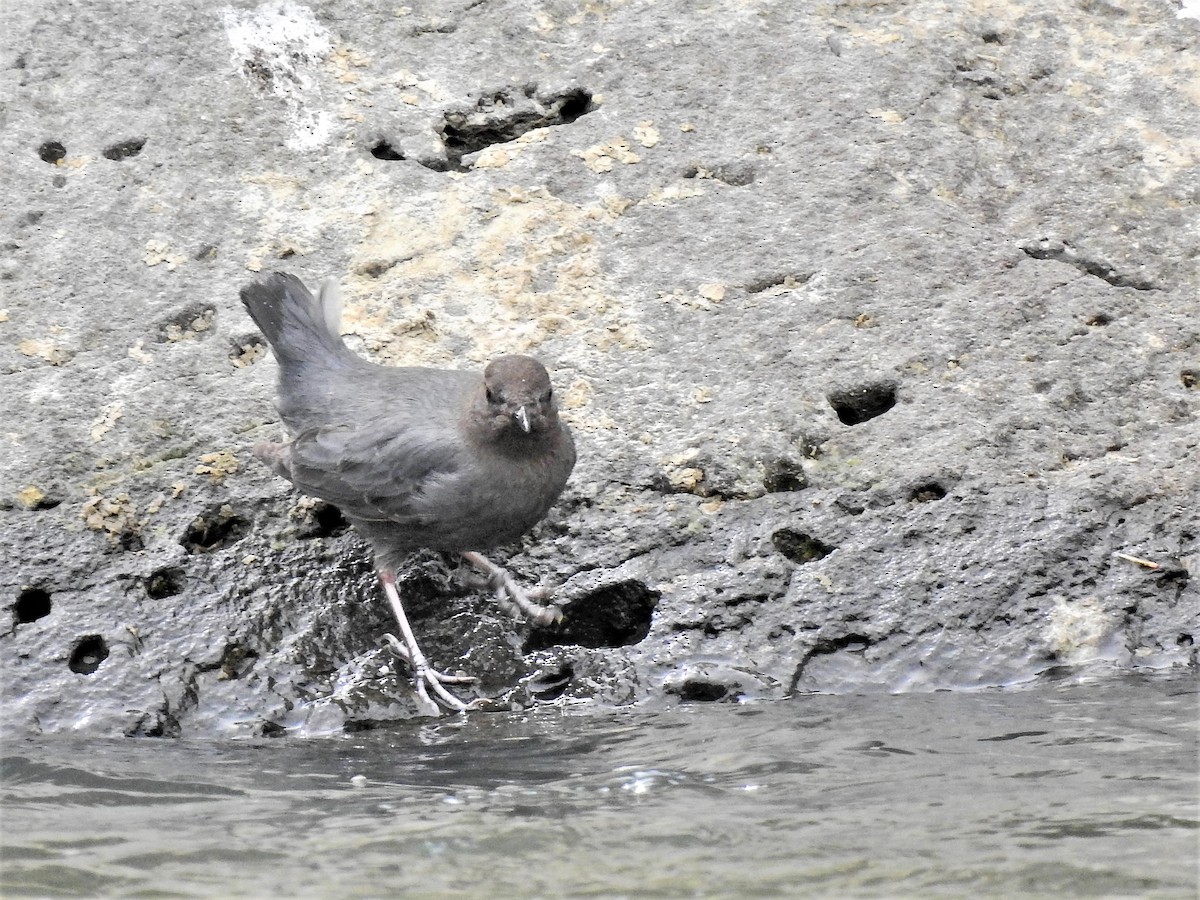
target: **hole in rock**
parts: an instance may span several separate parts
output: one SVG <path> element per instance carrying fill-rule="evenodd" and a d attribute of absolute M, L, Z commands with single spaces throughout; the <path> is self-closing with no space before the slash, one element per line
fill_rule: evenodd
<path fill-rule="evenodd" d="M 28 624 L 46 616 L 50 613 L 52 607 L 50 594 L 43 589 L 31 587 L 21 589 L 13 606 L 14 617 L 17 624 Z"/>
<path fill-rule="evenodd" d="M 638 644 L 650 631 L 653 611 L 660 595 L 637 580 L 627 580 L 604 586 L 570 602 L 563 608 L 564 620 L 553 626 L 534 626 L 526 640 L 524 649 L 526 653 L 561 645 L 576 645 L 591 648 L 609 648 Z"/>
<path fill-rule="evenodd" d="M 125 737 L 138 737 L 179 738 L 182 733 L 182 729 L 176 717 L 164 710 L 159 710 L 152 714 L 144 714 L 141 720 L 131 729 L 125 732 Z"/>
<path fill-rule="evenodd" d="M 553 104 L 558 104 L 557 116 L 559 124 L 570 124 L 592 110 L 592 94 L 580 87 L 566 92 L 550 99 L 547 104 L 553 108 Z"/>
<path fill-rule="evenodd" d="M 324 501 L 316 501 L 311 508 L 309 516 L 298 530 L 298 537 L 305 539 L 334 537 L 343 533 L 350 528 L 350 524 L 337 507 Z"/>
<path fill-rule="evenodd" d="M 66 154 L 66 148 L 61 142 L 55 141 L 47 141 L 39 146 L 37 152 L 40 158 L 47 163 L 55 164 L 65 158 Z"/>
<path fill-rule="evenodd" d="M 128 528 L 116 535 L 116 546 L 121 550 L 127 552 L 138 552 L 145 549 L 145 545 L 144 540 L 140 534 Z"/>
<path fill-rule="evenodd" d="M 1180 379 L 1184 387 L 1190 389 L 1195 388 L 1200 381 L 1200 373 L 1194 370 L 1189 369 L 1181 370 Z"/>
<path fill-rule="evenodd" d="M 185 530 L 180 542 L 190 553 L 210 552 L 230 545 L 241 539 L 248 531 L 248 522 L 240 516 L 228 505 L 223 505 L 219 508 L 207 511 L 196 517 Z"/>
<path fill-rule="evenodd" d="M 514 99 L 502 90 L 478 102 L 478 110 L 451 112 L 447 113 L 442 128 L 442 135 L 448 161 L 448 168 L 462 169 L 462 157 L 493 145 L 510 142 L 536 128 L 572 123 L 592 109 L 592 94 L 580 87 L 549 96 L 532 104 L 522 103 L 525 108 L 509 108 Z"/>
<path fill-rule="evenodd" d="M 686 702 L 713 702 L 722 700 L 729 694 L 729 686 L 719 683 L 697 679 L 688 679 L 677 685 L 672 686 L 667 690 Z"/>
<path fill-rule="evenodd" d="M 541 672 L 528 683 L 529 693 L 540 701 L 551 701 L 564 694 L 574 677 L 574 670 L 570 665 L 564 664 L 555 669 Z"/>
<path fill-rule="evenodd" d="M 785 528 L 774 532 L 771 537 L 772 543 L 778 551 L 788 559 L 798 564 L 804 564 L 824 558 L 836 548 L 827 544 L 808 534 Z"/>
<path fill-rule="evenodd" d="M 119 161 L 136 156 L 141 152 L 147 140 L 146 138 L 134 138 L 112 144 L 103 149 L 102 154 L 108 160 Z"/>
<path fill-rule="evenodd" d="M 185 574 L 182 568 L 174 566 L 166 566 L 156 570 L 149 575 L 145 582 L 145 589 L 148 596 L 152 599 L 162 599 L 177 595 L 183 591 L 185 584 Z"/>
<path fill-rule="evenodd" d="M 946 495 L 946 489 L 936 482 L 929 482 L 913 489 L 910 495 L 910 499 L 915 502 L 929 502 L 943 499 Z"/>
<path fill-rule="evenodd" d="M 790 492 L 798 491 L 807 486 L 807 480 L 802 467 L 798 462 L 784 458 L 778 458 L 767 463 L 764 467 L 763 487 L 768 493 Z"/>
<path fill-rule="evenodd" d="M 79 674 L 89 675 L 94 673 L 109 655 L 109 650 L 106 643 L 100 635 L 89 635 L 79 639 L 72 651 L 68 665 L 71 672 Z"/>
<path fill-rule="evenodd" d="M 379 140 L 375 145 L 370 148 L 371 155 L 377 159 L 388 161 L 401 161 L 406 158 L 401 151 L 386 140 Z"/>
<path fill-rule="evenodd" d="M 828 638 L 820 640 L 811 652 L 810 656 L 828 655 L 841 652 L 863 652 L 872 646 L 875 642 L 868 636 L 856 633 L 850 633 L 834 638 Z"/>
<path fill-rule="evenodd" d="M 877 383 L 830 394 L 828 398 L 840 421 L 851 426 L 863 423 L 879 416 L 891 409 L 896 404 L 896 386 L 890 383 Z"/>

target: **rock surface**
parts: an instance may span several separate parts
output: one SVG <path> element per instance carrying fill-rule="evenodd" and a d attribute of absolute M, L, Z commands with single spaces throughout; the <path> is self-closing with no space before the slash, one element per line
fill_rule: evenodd
<path fill-rule="evenodd" d="M 808 5 L 768 2 L 443 3 L 43 4 L 20 0 L 4 8 L 0 342 L 4 423 L 0 473 L 3 727 L 153 735 L 338 731 L 414 714 L 411 690 L 377 645 L 389 624 L 364 545 L 332 509 L 297 496 L 249 455 L 253 442 L 279 435 L 272 404 L 275 367 L 238 302 L 238 289 L 262 270 L 341 278 L 350 343 L 380 362 L 476 367 L 500 352 L 533 352 L 552 369 L 581 458 L 560 505 L 507 561 L 523 579 L 561 584 L 568 618 L 561 630 L 533 630 L 510 621 L 431 553 L 416 555 L 401 581 L 425 650 L 437 664 L 481 676 L 481 690 L 506 702 L 730 700 L 822 691 L 970 688 L 1026 681 L 1079 667 L 1125 670 L 1197 666 L 1200 572 L 1200 255 L 1200 27 L 1167 2 Z"/>

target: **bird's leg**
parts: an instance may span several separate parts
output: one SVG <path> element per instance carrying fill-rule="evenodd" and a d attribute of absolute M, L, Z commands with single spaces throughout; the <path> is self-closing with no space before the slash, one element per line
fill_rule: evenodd
<path fill-rule="evenodd" d="M 534 623 L 542 626 L 556 624 L 562 620 L 563 614 L 559 607 L 541 605 L 530 599 L 529 594 L 518 585 L 505 569 L 493 563 L 480 553 L 471 551 L 462 553 L 463 559 L 486 577 L 489 585 L 495 591 L 497 599 L 502 608 L 511 613 L 515 610 Z"/>
<path fill-rule="evenodd" d="M 475 680 L 468 676 L 453 676 L 438 672 L 431 667 L 420 649 L 403 608 L 396 585 L 395 574 L 388 570 L 380 570 L 379 575 L 386 596 L 401 633 L 401 640 L 390 634 L 384 637 L 396 655 L 405 660 L 411 669 L 418 698 L 424 707 L 438 715 L 438 702 L 454 711 L 466 711 L 470 706 L 446 690 L 442 685 L 468 683 Z M 433 693 L 433 699 L 429 693 L 431 689 Z"/>

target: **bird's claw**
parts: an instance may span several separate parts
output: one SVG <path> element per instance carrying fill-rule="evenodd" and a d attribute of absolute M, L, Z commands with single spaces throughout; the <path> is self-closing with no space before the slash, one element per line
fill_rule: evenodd
<path fill-rule="evenodd" d="M 523 618 L 538 626 L 549 626 L 557 624 L 563 620 L 563 613 L 560 607 L 553 605 L 542 605 L 533 601 L 530 596 L 510 579 L 501 579 L 499 584 L 493 583 L 492 586 L 497 603 L 503 611 L 516 618 Z M 543 595 L 552 595 L 552 591 L 546 590 Z"/>
<path fill-rule="evenodd" d="M 415 663 L 409 650 L 398 638 L 391 634 L 385 634 L 382 639 L 392 653 L 405 662 L 411 671 L 414 684 L 419 702 L 425 710 L 436 716 L 440 715 L 441 706 L 456 712 L 465 712 L 474 708 L 474 704 L 463 701 L 449 692 L 443 685 L 472 683 L 476 680 L 473 676 L 445 674 L 430 667 L 422 660 Z"/>
<path fill-rule="evenodd" d="M 536 625 L 549 626 L 562 621 L 563 613 L 559 606 L 551 604 L 544 605 L 535 601 L 531 596 L 541 600 L 549 600 L 553 595 L 553 589 L 540 587 L 527 591 L 521 588 L 505 569 L 493 563 L 481 554 L 473 552 L 463 553 L 464 559 L 480 573 L 494 593 L 498 603 L 502 609 L 515 617 L 523 617 Z"/>

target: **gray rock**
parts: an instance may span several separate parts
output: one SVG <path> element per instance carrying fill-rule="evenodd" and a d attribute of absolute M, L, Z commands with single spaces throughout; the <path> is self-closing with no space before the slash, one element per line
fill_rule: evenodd
<path fill-rule="evenodd" d="M 5 377 L 0 529 L 8 623 L 0 634 L 4 728 L 120 734 L 337 731 L 413 714 L 411 690 L 376 642 L 389 625 L 364 546 L 331 509 L 300 498 L 249 457 L 253 443 L 280 435 L 270 404 L 275 371 L 237 296 L 260 269 L 342 277 L 349 343 L 379 362 L 473 368 L 503 352 L 533 352 L 550 367 L 579 445 L 579 464 L 560 504 L 506 561 L 527 582 L 561 583 L 569 617 L 560 632 L 514 624 L 431 554 L 417 555 L 400 575 L 424 649 L 437 665 L 472 672 L 502 702 L 770 699 L 807 691 L 965 689 L 1094 670 L 1124 672 L 1197 666 L 1200 326 L 1195 83 L 1200 29 L 1166 3 L 990 7 L 989 19 L 935 5 L 807 7 L 779 4 L 550 5 L 278 3 L 238 11 L 197 5 L 51 5 L 8 3 L 0 75 L 0 170 L 8 201 L 0 222 L 0 369 Z"/>

